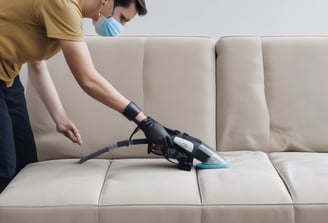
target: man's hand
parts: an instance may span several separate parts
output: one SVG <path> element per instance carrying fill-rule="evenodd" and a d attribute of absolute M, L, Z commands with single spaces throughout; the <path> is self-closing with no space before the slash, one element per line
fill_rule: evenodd
<path fill-rule="evenodd" d="M 80 145 L 82 144 L 82 141 L 81 136 L 78 129 L 71 120 L 67 119 L 63 120 L 59 123 L 56 126 L 56 128 L 57 132 L 61 133 L 70 139 L 71 141 Z"/>
<path fill-rule="evenodd" d="M 171 138 L 170 136 L 163 126 L 156 121 L 150 117 L 148 117 L 139 124 L 140 129 L 143 131 L 148 141 L 148 142 L 152 148 L 159 147 L 162 149 L 166 149 L 169 147 L 173 147 L 173 143 Z"/>
<path fill-rule="evenodd" d="M 45 61 L 38 61 L 28 62 L 28 68 L 29 78 L 39 95 L 46 107 L 51 117 L 56 124 L 56 128 L 58 132 L 62 133 L 70 139 L 75 143 L 82 144 L 81 137 L 78 130 L 74 124 L 69 119 L 67 116 L 63 106 L 58 95 L 57 91 L 51 78 Z"/>

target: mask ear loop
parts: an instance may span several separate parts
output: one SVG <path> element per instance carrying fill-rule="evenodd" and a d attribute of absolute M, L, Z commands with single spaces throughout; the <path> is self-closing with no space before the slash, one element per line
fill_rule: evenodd
<path fill-rule="evenodd" d="M 111 17 L 115 16 L 114 15 L 116 6 L 114 5 L 112 10 L 112 14 Z"/>
<path fill-rule="evenodd" d="M 112 15 L 108 17 L 105 18 L 109 18 L 114 16 L 116 6 L 114 4 L 112 11 Z M 101 15 L 100 11 L 99 13 L 99 17 Z M 105 3 L 102 3 L 102 5 L 105 5 Z"/>

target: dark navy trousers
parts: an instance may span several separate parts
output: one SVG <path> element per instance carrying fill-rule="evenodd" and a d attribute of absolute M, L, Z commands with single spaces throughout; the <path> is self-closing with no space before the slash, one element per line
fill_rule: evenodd
<path fill-rule="evenodd" d="M 4 82 L 0 80 L 0 193 L 8 184 L 13 177 L 27 164 L 37 161 L 36 147 L 28 115 L 23 85 L 21 83 L 19 77 L 16 77 L 12 87 L 7 88 Z"/>

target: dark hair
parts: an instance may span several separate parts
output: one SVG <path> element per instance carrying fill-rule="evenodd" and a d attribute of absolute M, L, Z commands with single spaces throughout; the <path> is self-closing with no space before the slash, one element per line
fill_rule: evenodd
<path fill-rule="evenodd" d="M 114 0 L 114 5 L 117 6 L 128 7 L 131 5 L 129 4 L 135 3 L 138 15 L 142 16 L 147 14 L 147 10 L 145 2 L 145 0 Z"/>

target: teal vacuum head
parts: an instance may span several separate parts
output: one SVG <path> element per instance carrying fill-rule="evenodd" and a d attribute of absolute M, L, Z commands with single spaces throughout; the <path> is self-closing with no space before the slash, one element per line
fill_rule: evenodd
<path fill-rule="evenodd" d="M 191 136 L 184 133 L 184 134 L 173 137 L 173 140 L 176 146 L 191 154 L 193 158 L 194 158 L 200 161 L 201 163 L 196 164 L 195 168 L 200 169 L 213 169 L 228 168 L 229 166 L 228 162 L 221 156 L 219 154 L 197 138 Z"/>
<path fill-rule="evenodd" d="M 215 169 L 228 168 L 229 166 L 229 165 L 225 163 L 223 164 L 212 164 L 202 163 L 198 163 L 200 164 L 196 164 L 196 169 Z"/>
<path fill-rule="evenodd" d="M 195 165 L 196 169 L 217 169 L 228 168 L 229 166 L 229 164 L 225 161 L 226 162 L 218 163 L 199 163 Z"/>
<path fill-rule="evenodd" d="M 196 164 L 196 169 L 215 169 L 228 168 L 229 166 L 228 162 L 221 156 L 216 152 L 208 147 L 206 147 L 205 144 L 203 149 L 201 145 L 202 151 L 204 153 L 206 153 L 206 157 L 205 155 L 201 156 L 203 157 L 201 161 L 203 162 Z"/>

